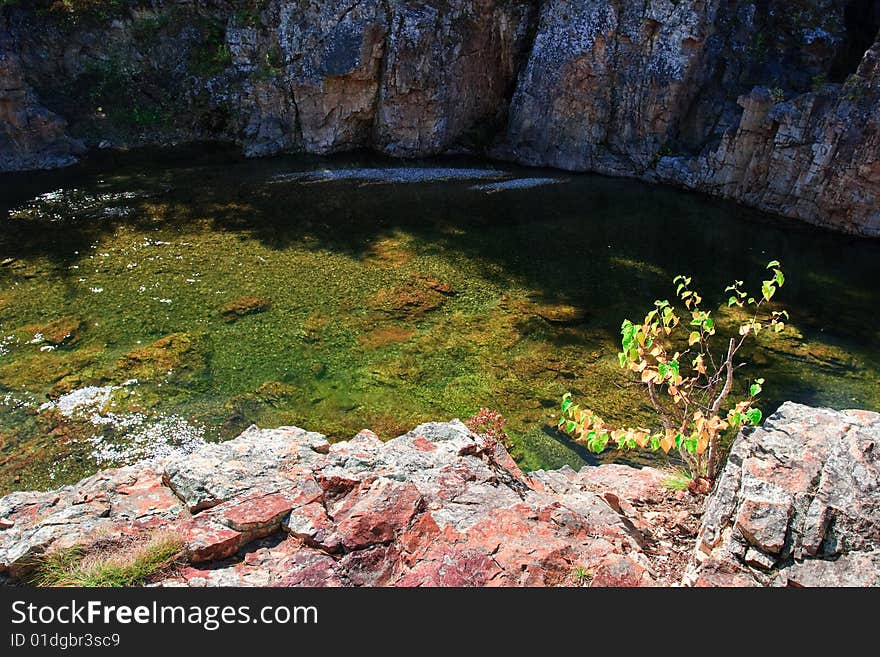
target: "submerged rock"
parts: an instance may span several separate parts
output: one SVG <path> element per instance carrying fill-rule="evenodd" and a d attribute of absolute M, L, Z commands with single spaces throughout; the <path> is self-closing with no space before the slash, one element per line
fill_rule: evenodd
<path fill-rule="evenodd" d="M 245 296 L 233 300 L 220 307 L 219 312 L 226 322 L 231 323 L 236 321 L 243 316 L 264 312 L 270 308 L 271 304 L 270 300 L 263 297 L 255 296 Z"/>
<path fill-rule="evenodd" d="M 374 309 L 386 313 L 392 317 L 399 319 L 420 319 L 426 314 L 439 308 L 447 297 L 455 294 L 455 290 L 448 282 L 436 280 L 421 276 L 414 276 L 403 284 L 395 287 L 380 289 L 370 302 L 370 306 Z"/>
<path fill-rule="evenodd" d="M 118 378 L 153 382 L 166 380 L 179 383 L 193 381 L 201 375 L 207 364 L 201 337 L 187 333 L 174 333 L 159 339 L 147 346 L 134 350 L 123 356 L 117 361 L 114 376 Z"/>
<path fill-rule="evenodd" d="M 37 386 L 47 388 L 56 385 L 59 391 L 75 381 L 93 378 L 94 365 L 103 350 L 97 347 L 79 349 L 68 352 L 50 351 L 24 356 L 0 366 L 0 384 L 10 390 L 28 389 Z"/>
<path fill-rule="evenodd" d="M 698 586 L 880 586 L 880 414 L 864 411 L 837 411 L 817 409 L 787 402 L 759 428 L 738 437 L 704 515 L 687 581 Z"/>
<path fill-rule="evenodd" d="M 67 316 L 55 320 L 38 328 L 37 333 L 42 336 L 42 341 L 54 346 L 59 346 L 63 344 L 70 344 L 75 342 L 79 339 L 79 335 L 84 326 L 84 322 L 77 317 L 71 316 Z"/>
<path fill-rule="evenodd" d="M 390 326 L 375 329 L 367 333 L 362 334 L 357 337 L 358 345 L 370 350 L 381 348 L 391 344 L 406 342 L 416 335 L 417 331 L 413 329 L 395 326 Z"/>

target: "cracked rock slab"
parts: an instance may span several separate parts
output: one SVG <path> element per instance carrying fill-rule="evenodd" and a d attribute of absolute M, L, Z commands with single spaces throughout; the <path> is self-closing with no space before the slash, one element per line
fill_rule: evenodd
<path fill-rule="evenodd" d="M 877 556 L 880 536 L 880 414 L 866 411 L 837 411 L 807 407 L 789 402 L 782 405 L 760 428 L 739 434 L 726 466 L 709 501 L 698 536 L 697 548 L 685 579 L 688 584 L 728 586 L 750 581 L 760 585 L 789 586 L 876 586 L 878 581 Z"/>
<path fill-rule="evenodd" d="M 656 473 L 615 466 L 613 473 L 560 471 L 533 477 L 524 476 L 501 444 L 473 433 L 460 421 L 426 423 L 384 444 L 370 431 L 330 446 L 324 436 L 293 427 L 265 431 L 252 427 L 231 442 L 207 445 L 195 452 L 99 473 L 75 485 L 49 492 L 15 493 L 0 500 L 0 577 L 23 581 L 35 556 L 59 546 L 82 545 L 87 548 L 96 535 L 110 537 L 170 530 L 182 538 L 189 563 L 155 583 L 171 586 L 551 586 L 572 584 L 575 571 L 594 572 L 593 585 L 653 585 L 657 581 L 642 550 L 652 541 L 642 532 L 647 526 L 633 505 L 637 498 L 653 496 L 647 483 L 657 478 Z M 623 499 L 626 474 L 640 483 L 632 503 Z M 616 493 L 602 490 L 617 480 Z"/>

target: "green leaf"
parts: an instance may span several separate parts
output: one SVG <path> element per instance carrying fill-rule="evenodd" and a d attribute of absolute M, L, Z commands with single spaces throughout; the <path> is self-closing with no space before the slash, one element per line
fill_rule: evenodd
<path fill-rule="evenodd" d="M 738 300 L 736 296 L 731 296 L 728 301 L 728 307 L 730 307 L 734 305 L 738 302 Z"/>
<path fill-rule="evenodd" d="M 709 331 L 713 330 L 715 325 L 713 320 L 708 317 L 704 320 L 703 325 L 707 331 Z"/>
<path fill-rule="evenodd" d="M 754 397 L 758 395 L 759 395 L 762 390 L 762 386 L 758 383 L 756 382 L 750 386 L 750 396 Z"/>
<path fill-rule="evenodd" d="M 780 263 L 778 260 L 774 260 L 767 264 L 767 269 L 776 268 L 780 267 Z"/>
<path fill-rule="evenodd" d="M 576 425 L 574 421 L 570 420 L 566 422 L 566 432 L 568 433 L 572 433 L 576 427 Z"/>
<path fill-rule="evenodd" d="M 757 426 L 761 422 L 762 416 L 762 412 L 758 408 L 753 408 L 746 411 L 746 416 L 751 424 Z"/>
<path fill-rule="evenodd" d="M 675 438 L 675 443 L 676 449 L 680 449 L 681 446 L 684 439 L 683 435 L 680 433 L 678 433 Z"/>
<path fill-rule="evenodd" d="M 660 441 L 659 437 L 655 436 L 650 436 L 650 449 L 654 451 L 659 451 L 661 448 Z"/>
<path fill-rule="evenodd" d="M 698 444 L 698 440 L 692 437 L 685 440 L 684 443 L 685 449 L 691 454 L 695 454 L 697 449 Z"/>
<path fill-rule="evenodd" d="M 775 277 L 775 279 L 779 287 L 783 287 L 785 279 L 784 275 L 782 271 L 778 269 L 774 271 Z"/>
<path fill-rule="evenodd" d="M 570 409 L 573 404 L 571 397 L 569 392 L 563 398 L 561 406 L 562 413 L 566 413 Z"/>
<path fill-rule="evenodd" d="M 775 286 L 772 283 L 772 281 L 763 281 L 762 286 L 762 295 L 767 301 L 771 300 L 776 290 Z"/>

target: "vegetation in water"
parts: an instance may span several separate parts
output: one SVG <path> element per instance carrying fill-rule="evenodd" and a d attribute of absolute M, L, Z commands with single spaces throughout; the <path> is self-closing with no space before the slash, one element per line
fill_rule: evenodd
<path fill-rule="evenodd" d="M 557 430 L 559 397 L 567 391 L 592 403 L 610 425 L 652 426 L 657 417 L 641 385 L 619 367 L 619 318 L 644 315 L 640 299 L 660 297 L 680 265 L 680 249 L 693 253 L 692 269 L 706 289 L 724 289 L 724 272 L 748 262 L 767 262 L 760 250 L 732 253 L 727 246 L 746 226 L 759 245 L 787 260 L 786 306 L 798 320 L 780 334 L 764 331 L 742 346 L 741 359 L 766 378 L 761 407 L 768 412 L 784 400 L 842 408 L 880 408 L 880 335 L 870 320 L 879 301 L 872 277 L 878 255 L 876 243 L 823 234 L 718 202 L 628 181 L 576 176 L 553 186 L 486 194 L 469 181 L 396 185 L 289 181 L 290 173 L 401 166 L 369 157 L 241 159 L 230 151 L 201 150 L 98 155 L 78 169 L 6 177 L 0 183 L 0 491 L 59 487 L 106 468 L 234 437 L 253 423 L 265 428 L 294 424 L 341 441 L 368 427 L 385 440 L 403 434 L 422 422 L 472 417 L 483 407 L 503 414 L 511 453 L 525 471 L 608 462 L 662 465 L 668 457 L 646 449 L 593 453 Z M 724 306 L 713 315 L 720 326 L 735 325 L 741 308 Z M 748 396 L 748 380 L 737 375 L 731 400 Z M 847 259 L 828 258 L 845 243 Z M 473 162 L 442 161 L 441 166 L 474 166 Z M 511 175 L 533 176 L 535 172 L 510 167 Z M 557 258 L 561 242 L 572 258 Z"/>
<path fill-rule="evenodd" d="M 622 325 L 621 351 L 618 355 L 620 366 L 636 374 L 662 424 L 662 431 L 631 427 L 614 430 L 593 411 L 574 403 L 569 392 L 563 396 L 559 427 L 594 452 L 600 453 L 611 443 L 619 449 L 643 448 L 667 453 L 676 449 L 694 481 L 704 476 L 713 482 L 717 474 L 721 459 L 719 439 L 726 430 L 760 423 L 763 414 L 755 404 L 765 382 L 762 377 L 751 382 L 747 398 L 728 405 L 728 399 L 733 389 L 735 372 L 743 365 L 736 359 L 747 338 L 757 336 L 764 328 L 778 333 L 784 330 L 788 312 L 768 305 L 786 281 L 779 262 L 774 260 L 767 265 L 771 277 L 762 282 L 760 294 L 749 295 L 743 288 L 745 282 L 738 280 L 726 288 L 728 307 L 743 312 L 736 336 L 725 337 L 720 352 L 715 346 L 718 328 L 712 312 L 704 309 L 702 296 L 691 288 L 692 278 L 682 275 L 675 277 L 676 293 L 688 313 L 683 317 L 668 300 L 658 300 L 639 324 L 626 319 Z"/>

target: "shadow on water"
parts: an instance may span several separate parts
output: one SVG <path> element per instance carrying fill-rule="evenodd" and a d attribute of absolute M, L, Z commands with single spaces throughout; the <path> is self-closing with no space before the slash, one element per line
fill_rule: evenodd
<path fill-rule="evenodd" d="M 632 314 L 641 313 L 649 300 L 670 295 L 669 280 L 678 273 L 690 273 L 710 300 L 736 276 L 754 285 L 768 260 L 781 259 L 789 275 L 785 298 L 800 326 L 846 336 L 878 330 L 865 322 L 877 305 L 880 243 L 836 234 L 696 195 L 628 180 L 518 168 L 502 163 L 476 163 L 465 160 L 419 161 L 411 166 L 482 166 L 530 177 L 544 175 L 567 179 L 565 184 L 490 194 L 471 190 L 472 183 L 390 184 L 331 182 L 305 184 L 272 179 L 286 173 L 321 168 L 400 167 L 402 163 L 367 153 L 334 157 L 297 156 L 255 161 L 245 160 L 226 148 L 213 147 L 175 151 L 150 151 L 98 156 L 74 170 L 15 176 L 0 181 L 0 205 L 11 209 L 44 192 L 81 187 L 115 192 L 141 189 L 144 195 L 124 201 L 136 211 L 116 217 L 85 212 L 58 220 L 4 221 L 0 249 L 21 258 L 45 257 L 58 264 L 58 276 L 72 276 L 68 267 L 83 257 L 90 245 L 124 225 L 148 231 L 172 225 L 183 232 L 193 224 L 246 235 L 277 251 L 305 245 L 366 258 L 378 241 L 404 231 L 416 237 L 420 250 L 441 252 L 452 249 L 496 266 L 487 268 L 486 276 L 500 284 L 514 279 L 538 290 L 547 302 L 567 302 L 587 309 L 615 307 Z M 52 229 L 64 225 L 63 239 Z M 607 326 L 616 336 L 617 322 Z"/>

